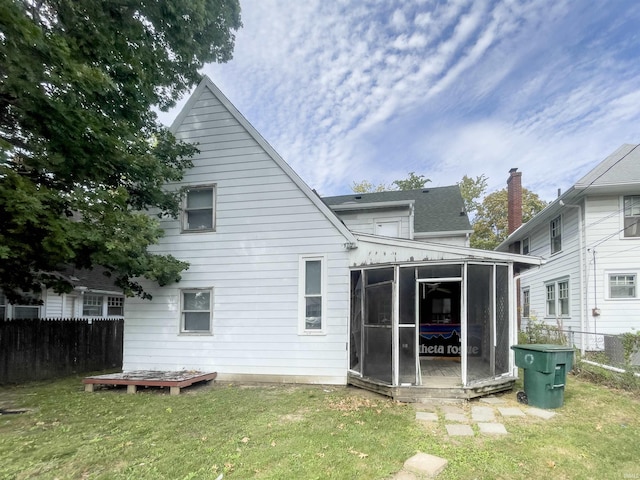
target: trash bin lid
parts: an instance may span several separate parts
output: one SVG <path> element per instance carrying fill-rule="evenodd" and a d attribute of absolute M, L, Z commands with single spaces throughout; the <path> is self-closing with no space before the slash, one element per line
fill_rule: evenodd
<path fill-rule="evenodd" d="M 556 352 L 573 352 L 574 349 L 572 347 L 560 345 L 552 344 L 520 344 L 514 345 L 511 348 L 515 350 L 517 349 L 551 353 Z"/>

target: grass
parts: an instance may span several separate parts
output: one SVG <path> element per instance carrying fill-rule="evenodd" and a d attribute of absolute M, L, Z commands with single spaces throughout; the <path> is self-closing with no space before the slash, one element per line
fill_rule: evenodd
<path fill-rule="evenodd" d="M 419 450 L 449 459 L 449 465 L 438 479 L 519 479 L 547 476 L 554 479 L 640 478 L 640 464 L 637 458 L 638 433 L 640 429 L 640 400 L 635 396 L 570 377 L 565 394 L 565 402 L 552 420 L 505 418 L 508 436 L 447 437 L 443 417 L 437 423 L 421 424 L 415 420 L 415 406 L 402 404 L 352 388 L 339 387 L 274 385 L 257 387 L 224 384 L 187 389 L 179 396 L 171 396 L 152 389 L 128 396 L 122 389 L 100 390 L 91 394 L 83 392 L 79 377 L 46 383 L 0 388 L 0 407 L 29 409 L 25 414 L 0 415 L 0 479 L 215 479 L 223 472 L 225 479 L 335 478 L 386 479 L 399 470 L 405 460 Z M 515 391 L 503 396 L 513 403 Z"/>

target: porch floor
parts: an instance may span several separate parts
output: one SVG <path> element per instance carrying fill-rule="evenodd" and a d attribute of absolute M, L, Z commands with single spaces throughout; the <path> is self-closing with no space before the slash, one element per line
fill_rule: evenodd
<path fill-rule="evenodd" d="M 214 380 L 217 376 L 217 372 L 181 371 L 162 371 L 141 370 L 94 376 L 84 378 L 82 382 L 85 386 L 85 392 L 93 392 L 95 385 L 127 385 L 127 393 L 135 394 L 138 386 L 170 387 L 170 395 L 178 395 L 182 388 L 192 385 L 199 382 Z"/>

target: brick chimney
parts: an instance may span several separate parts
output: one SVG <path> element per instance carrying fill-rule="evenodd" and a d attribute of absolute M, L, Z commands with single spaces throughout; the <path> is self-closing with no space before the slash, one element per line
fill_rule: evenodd
<path fill-rule="evenodd" d="M 521 180 L 522 172 L 517 172 L 517 168 L 511 168 L 509 172 L 510 175 L 507 181 L 508 201 L 508 234 L 510 234 L 522 225 L 522 185 Z"/>

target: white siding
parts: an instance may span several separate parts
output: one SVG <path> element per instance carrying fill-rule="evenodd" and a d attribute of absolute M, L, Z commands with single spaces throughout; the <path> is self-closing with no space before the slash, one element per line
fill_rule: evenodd
<path fill-rule="evenodd" d="M 176 133 L 181 138 L 197 141 L 200 152 L 193 160 L 194 167 L 186 173 L 182 185 L 215 184 L 217 190 L 216 231 L 205 233 L 180 233 L 180 222 L 171 220 L 162 221 L 165 236 L 153 250 L 158 253 L 168 253 L 191 264 L 179 284 L 161 288 L 145 285 L 154 300 L 127 299 L 124 350 L 124 370 L 149 369 L 171 370 L 190 369 L 217 371 L 221 379 L 254 377 L 295 381 L 345 383 L 347 367 L 347 328 L 349 297 L 348 251 L 344 248 L 345 238 L 317 207 L 208 89 L 203 89 L 203 94 L 184 118 Z M 322 254 L 326 256 L 328 277 L 326 285 L 327 305 L 325 335 L 298 335 L 298 287 L 299 255 Z M 198 288 L 214 287 L 212 335 L 180 335 L 180 288 Z"/>
<path fill-rule="evenodd" d="M 338 215 L 348 228 L 354 232 L 369 234 L 376 234 L 376 222 L 398 222 L 399 226 L 399 238 L 411 239 L 411 224 L 412 218 L 407 207 L 402 209 L 368 210 L 363 210 L 355 212 L 345 211 L 338 212 Z"/>
<path fill-rule="evenodd" d="M 608 293 L 608 276 L 612 273 L 635 273 L 640 280 L 640 238 L 624 238 L 621 233 L 623 226 L 622 196 L 611 195 L 609 196 L 592 196 L 587 198 L 586 217 L 587 234 L 586 246 L 589 250 L 587 271 L 588 275 L 588 304 L 589 312 L 597 305 L 601 314 L 597 317 L 592 317 L 596 331 L 600 333 L 621 333 L 640 328 L 640 301 L 636 287 L 636 299 L 610 299 Z"/>
<path fill-rule="evenodd" d="M 521 289 L 530 289 L 530 315 L 549 324 L 572 330 L 579 331 L 581 327 L 580 278 L 578 227 L 578 209 L 572 208 L 566 208 L 561 211 L 562 219 L 562 250 L 551 256 L 549 222 L 536 230 L 530 237 L 530 254 L 546 258 L 547 263 L 540 268 L 522 277 L 521 282 Z M 570 289 L 569 304 L 570 314 L 566 316 L 554 315 L 549 317 L 546 312 L 546 283 L 568 280 Z"/>

